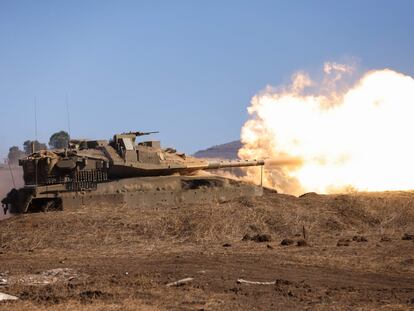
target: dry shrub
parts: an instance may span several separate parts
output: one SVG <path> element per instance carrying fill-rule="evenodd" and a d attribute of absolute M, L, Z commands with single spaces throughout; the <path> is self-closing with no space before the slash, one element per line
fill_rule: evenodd
<path fill-rule="evenodd" d="M 157 206 L 150 208 L 144 208 L 123 206 L 117 207 L 102 205 L 82 208 L 75 211 L 56 212 L 21 215 L 1 222 L 0 235 L 1 249 L 9 251 L 18 250 L 36 251 L 44 249 L 53 250 L 77 251 L 83 249 L 92 250 L 104 246 L 110 250 L 123 249 L 127 246 L 163 242 L 172 243 L 222 241 L 239 240 L 246 234 L 264 233 L 283 238 L 301 233 L 304 226 L 312 238 L 322 234 L 340 232 L 353 232 L 370 230 L 390 234 L 413 230 L 414 218 L 414 192 L 386 192 L 382 193 L 361 193 L 342 195 L 309 195 L 300 198 L 268 192 L 261 198 L 249 199 L 243 198 L 220 204 L 210 204 L 198 205 L 192 204 Z"/>
<path fill-rule="evenodd" d="M 76 311 L 80 310 L 91 311 L 133 311 L 137 310 L 148 311 L 153 311 L 166 310 L 163 308 L 149 305 L 145 303 L 141 300 L 131 298 L 133 299 L 127 299 L 120 301 L 96 301 L 92 304 L 86 304 L 81 302 L 77 300 L 68 300 L 63 303 L 52 304 L 48 305 L 40 304 L 30 301 L 22 301 L 16 302 L 4 303 L 0 305 L 0 309 L 8 310 L 23 311 L 29 310 L 38 311 L 58 311 L 62 310 L 67 311 Z"/>

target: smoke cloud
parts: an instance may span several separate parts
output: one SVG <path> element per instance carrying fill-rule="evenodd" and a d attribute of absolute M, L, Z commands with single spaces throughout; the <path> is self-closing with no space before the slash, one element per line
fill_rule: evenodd
<path fill-rule="evenodd" d="M 261 158 L 269 161 L 265 171 L 265 185 L 286 193 L 297 194 L 310 191 L 322 193 L 341 192 L 351 189 L 377 191 L 414 189 L 414 166 L 412 162 L 414 155 L 414 148 L 411 143 L 414 126 L 412 119 L 414 112 L 414 78 L 389 69 L 370 71 L 355 79 L 355 67 L 337 63 L 325 63 L 322 69 L 322 79 L 315 81 L 305 72 L 299 72 L 293 75 L 290 85 L 275 88 L 270 86 L 252 98 L 248 111 L 250 118 L 244 125 L 241 132 L 243 147 L 238 153 L 242 159 Z M 252 169 L 247 171 L 251 179 L 257 179 L 257 170 Z"/>

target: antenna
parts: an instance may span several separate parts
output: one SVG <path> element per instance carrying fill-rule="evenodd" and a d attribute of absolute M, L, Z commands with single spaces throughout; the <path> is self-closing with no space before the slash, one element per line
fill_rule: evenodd
<path fill-rule="evenodd" d="M 35 95 L 34 100 L 34 115 L 35 121 L 34 119 L 35 123 L 35 138 L 36 142 L 38 140 L 38 136 L 37 121 L 37 99 Z"/>
<path fill-rule="evenodd" d="M 35 95 L 34 99 L 34 103 L 35 123 L 35 141 L 33 144 L 33 152 L 36 152 L 35 147 L 38 140 L 37 122 L 37 100 Z M 35 159 L 35 184 L 37 187 L 38 179 L 38 161 L 36 157 Z"/>
<path fill-rule="evenodd" d="M 70 140 L 71 134 L 70 117 L 69 105 L 68 94 L 66 94 L 65 99 L 66 108 L 67 116 L 67 122 L 69 138 Z"/>

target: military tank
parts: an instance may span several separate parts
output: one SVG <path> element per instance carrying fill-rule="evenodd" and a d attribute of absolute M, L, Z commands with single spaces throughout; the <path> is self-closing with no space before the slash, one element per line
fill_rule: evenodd
<path fill-rule="evenodd" d="M 264 160 L 209 161 L 188 156 L 171 148 L 161 148 L 160 142 L 151 140 L 138 142 L 137 138 L 158 132 L 129 132 L 114 135 L 112 140 L 71 140 L 68 147 L 64 149 L 36 151 L 18 162 L 23 168 L 24 187 L 11 190 L 1 202 L 5 211 L 10 210 L 11 213 L 22 213 L 63 209 L 99 203 L 120 204 L 130 204 L 136 206 L 145 206 L 174 203 L 196 203 L 229 200 L 239 196 L 261 196 L 263 189 L 259 186 L 217 176 L 199 176 L 198 171 L 237 167 L 256 166 L 264 166 Z"/>

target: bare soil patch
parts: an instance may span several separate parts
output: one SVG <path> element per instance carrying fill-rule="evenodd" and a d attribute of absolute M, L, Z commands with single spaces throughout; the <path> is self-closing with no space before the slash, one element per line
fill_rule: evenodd
<path fill-rule="evenodd" d="M 319 310 L 376 310 L 381 309 L 406 310 L 414 307 L 414 244 L 412 240 L 402 238 L 414 233 L 414 192 L 363 193 L 342 195 L 307 195 L 299 198 L 266 191 L 262 198 L 236 200 L 219 204 L 167 206 L 146 208 L 130 208 L 126 206 L 113 210 L 111 206 L 102 205 L 59 212 L 42 213 L 16 216 L 0 222 L 0 291 L 21 298 L 17 301 L 0 302 L 0 309 L 15 310 L 226 310 L 296 310 L 300 309 Z M 193 279 L 178 286 L 165 286 L 170 283 L 187 278 Z M 240 278 L 251 283 L 237 282 Z M 293 243 L 280 243 L 286 239 Z M 347 246 L 339 247 L 339 241 Z"/>

